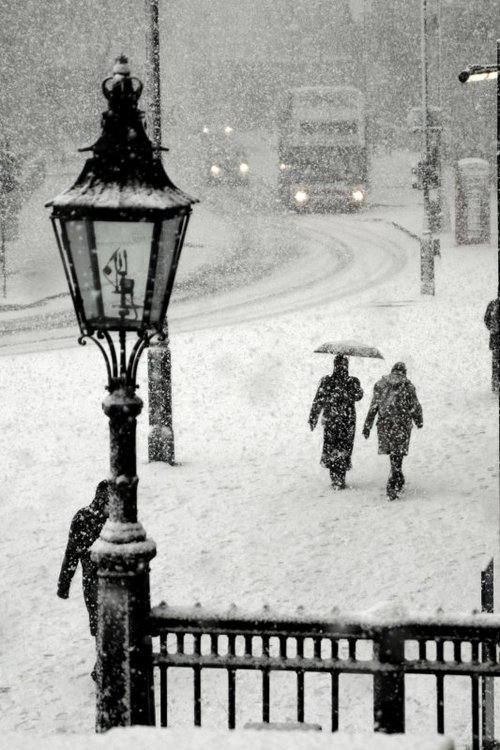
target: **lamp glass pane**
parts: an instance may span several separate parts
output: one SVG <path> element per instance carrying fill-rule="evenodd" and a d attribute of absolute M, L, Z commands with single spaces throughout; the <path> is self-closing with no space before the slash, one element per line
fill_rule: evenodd
<path fill-rule="evenodd" d="M 158 256 L 152 302 L 150 320 L 152 324 L 161 322 L 160 318 L 163 308 L 163 303 L 167 291 L 170 273 L 175 256 L 175 252 L 179 239 L 179 234 L 184 218 L 183 216 L 178 216 L 171 219 L 163 221 L 161 231 L 158 249 Z"/>
<path fill-rule="evenodd" d="M 73 263 L 80 288 L 86 320 L 98 327 L 139 328 L 143 317 L 147 280 L 149 269 L 153 224 L 148 222 L 93 221 L 87 220 L 67 221 L 67 230 Z"/>
<path fill-rule="evenodd" d="M 69 243 L 70 257 L 70 263 L 73 267 L 81 297 L 86 318 L 94 318 L 98 316 L 99 310 L 98 302 L 100 294 L 96 288 L 92 267 L 91 256 L 91 243 L 89 242 L 88 221 L 82 220 L 65 221 L 66 231 Z"/>
<path fill-rule="evenodd" d="M 141 321 L 143 316 L 152 241 L 153 224 L 149 222 L 118 222 L 94 221 L 94 225 L 97 266 L 101 290 L 104 317 L 109 320 L 120 321 L 125 329 L 129 324 L 133 327 Z"/>

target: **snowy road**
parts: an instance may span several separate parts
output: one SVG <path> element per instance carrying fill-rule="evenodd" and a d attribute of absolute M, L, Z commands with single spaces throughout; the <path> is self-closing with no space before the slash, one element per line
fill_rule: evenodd
<path fill-rule="evenodd" d="M 367 219 L 311 216 L 291 219 L 296 235 L 304 239 L 303 254 L 297 259 L 277 268 L 274 273 L 246 286 L 221 295 L 186 301 L 178 305 L 173 305 L 170 316 L 172 331 L 188 331 L 257 320 L 261 318 L 317 306 L 346 297 L 353 297 L 365 290 L 388 280 L 395 274 L 400 272 L 406 263 L 406 251 L 403 246 L 408 240 L 402 241 L 397 230 L 389 228 L 386 236 L 374 235 L 374 223 Z"/>
<path fill-rule="evenodd" d="M 347 297 L 353 297 L 388 280 L 404 268 L 411 241 L 396 229 L 367 216 L 257 216 L 246 211 L 244 216 L 239 216 L 230 229 L 233 252 L 226 250 L 215 263 L 196 266 L 191 272 L 180 269 L 178 289 L 174 294 L 169 313 L 171 333 L 185 332 L 241 323 L 321 305 Z M 19 313 L 0 316 L 0 354 L 74 345 L 77 331 L 68 296 L 62 296 L 39 307 L 30 307 Z"/>

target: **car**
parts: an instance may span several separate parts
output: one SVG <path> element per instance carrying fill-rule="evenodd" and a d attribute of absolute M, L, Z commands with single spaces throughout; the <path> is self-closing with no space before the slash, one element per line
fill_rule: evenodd
<path fill-rule="evenodd" d="M 247 155 L 241 145 L 231 139 L 226 138 L 222 139 L 217 138 L 213 138 L 207 150 L 206 167 L 206 179 L 208 184 L 215 185 L 227 184 L 232 185 L 247 185 L 249 180 L 250 167 Z"/>

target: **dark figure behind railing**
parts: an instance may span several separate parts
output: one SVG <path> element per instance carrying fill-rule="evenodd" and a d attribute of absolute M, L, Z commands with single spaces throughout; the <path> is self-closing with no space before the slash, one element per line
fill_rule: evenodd
<path fill-rule="evenodd" d="M 500 375 L 499 371 L 500 367 L 499 363 L 500 347 L 499 303 L 499 298 L 489 301 L 484 317 L 484 322 L 490 334 L 489 342 L 489 346 L 492 356 L 492 375 L 491 386 L 493 391 L 499 392 Z"/>

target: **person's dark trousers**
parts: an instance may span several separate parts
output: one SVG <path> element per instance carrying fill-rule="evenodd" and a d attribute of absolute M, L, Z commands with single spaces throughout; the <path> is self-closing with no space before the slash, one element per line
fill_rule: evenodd
<path fill-rule="evenodd" d="M 97 577 L 91 581 L 84 581 L 84 598 L 86 606 L 88 612 L 90 632 L 92 636 L 97 636 Z"/>
<path fill-rule="evenodd" d="M 388 492 L 390 490 L 400 491 L 404 485 L 405 481 L 402 470 L 403 454 L 390 454 L 391 473 L 387 485 Z"/>
<path fill-rule="evenodd" d="M 330 474 L 332 485 L 336 488 L 341 489 L 345 489 L 345 478 L 347 467 L 347 463 L 345 458 L 337 458 L 331 463 L 330 470 Z"/>

